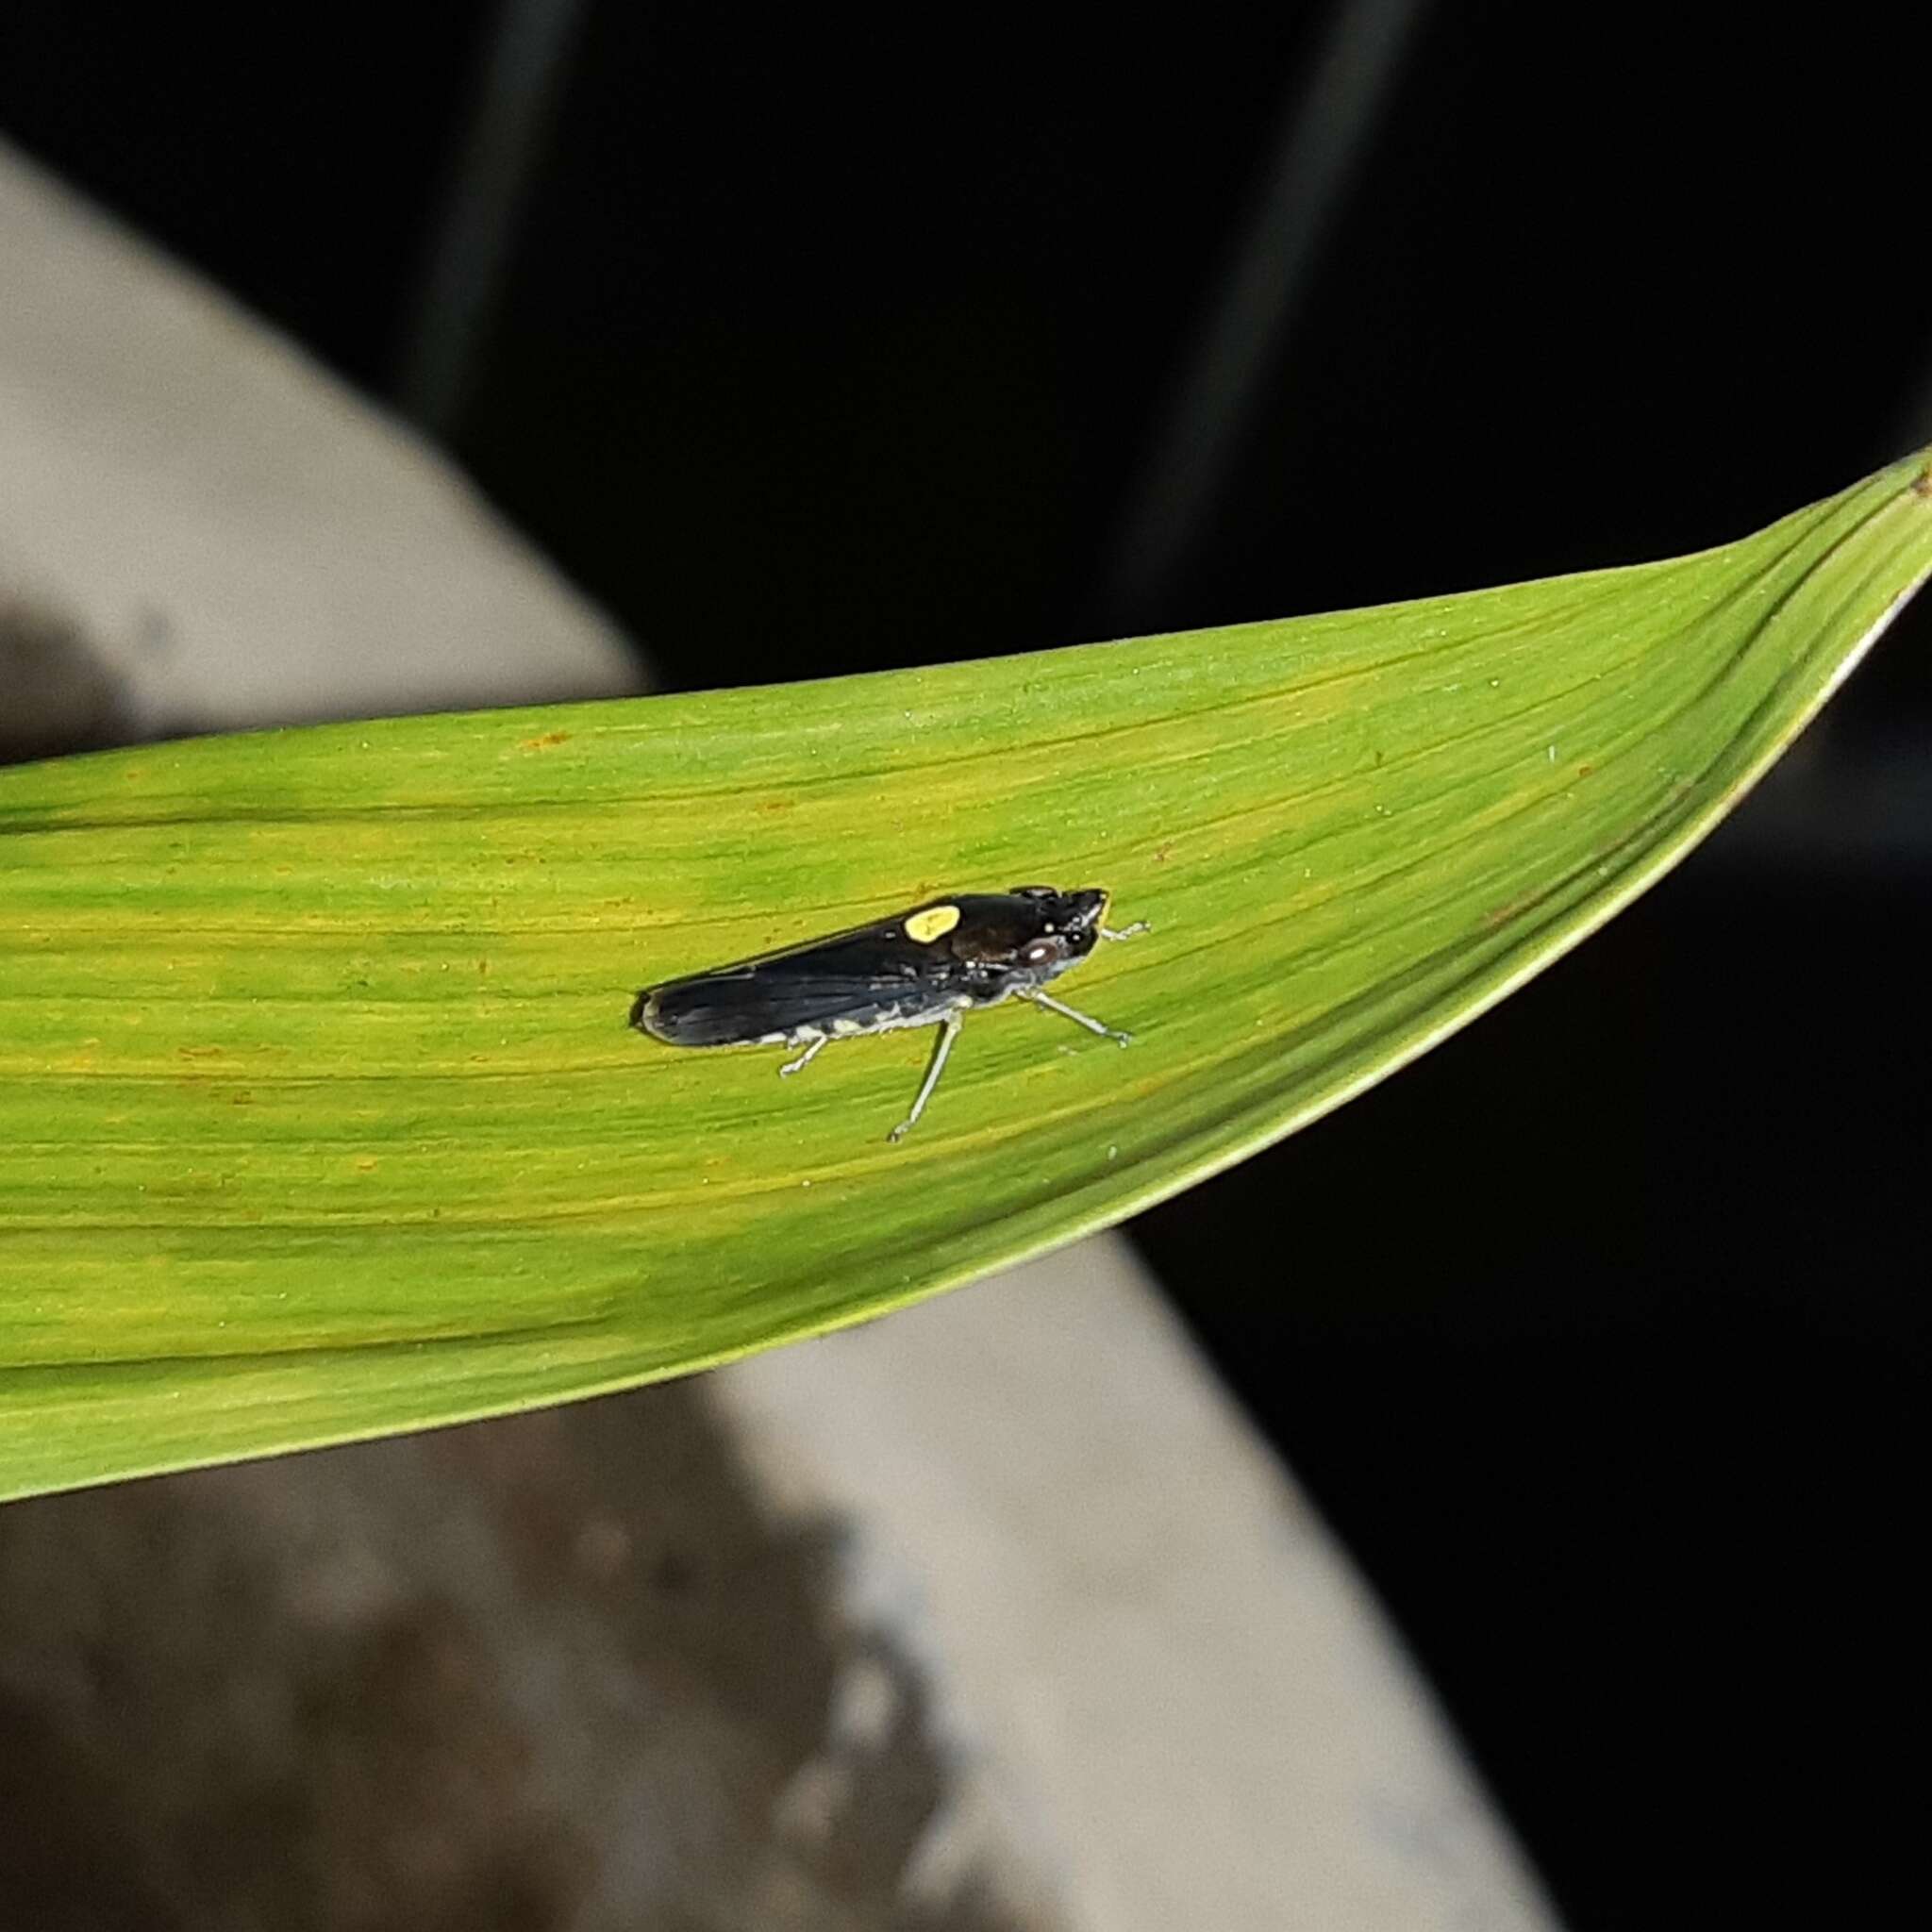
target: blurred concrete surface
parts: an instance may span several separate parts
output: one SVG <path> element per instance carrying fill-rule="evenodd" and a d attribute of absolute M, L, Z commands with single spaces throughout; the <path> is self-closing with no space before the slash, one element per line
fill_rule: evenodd
<path fill-rule="evenodd" d="M 1000 1932 L 1276 1927 L 1529 1932 L 1552 1920 L 1407 1664 L 1331 1539 L 1214 1386 L 1120 1241 L 1107 1237 L 874 1325 L 683 1383 L 495 1424 L 0 1508 L 0 1927 L 465 1928 Z M 243 316 L 23 164 L 0 155 L 0 753 L 50 752 L 165 729 L 624 691 L 635 661 L 604 620 L 481 508 L 459 477 Z"/>
<path fill-rule="evenodd" d="M 807 1518 L 832 1500 L 855 1521 L 844 1570 L 847 1607 L 924 1663 L 940 1733 L 953 1748 L 955 1814 L 991 1817 L 1046 1875 L 1068 1924 L 1126 1932 L 1179 1927 L 1529 1931 L 1554 1923 L 1388 1627 L 1325 1528 L 1214 1379 L 1122 1239 L 1103 1236 L 864 1327 L 734 1365 L 713 1381 L 761 1492 Z M 927 1870 L 947 1869 L 943 1818 L 920 1851 Z"/>
<path fill-rule="evenodd" d="M 451 464 L 356 398 L 291 345 L 0 143 L 0 598 L 75 629 L 126 690 L 126 708 L 157 728 L 225 728 L 341 716 L 605 695 L 639 688 L 636 658 L 611 625 L 499 521 Z"/>

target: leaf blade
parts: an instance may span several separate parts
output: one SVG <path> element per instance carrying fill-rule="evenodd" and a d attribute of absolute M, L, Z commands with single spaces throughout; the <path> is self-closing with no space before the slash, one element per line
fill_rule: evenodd
<path fill-rule="evenodd" d="M 786 689 L 339 726 L 190 743 L 0 772 L 0 1492 L 4 1494 L 352 1437 L 627 1385 L 876 1312 L 1116 1219 L 1293 1129 L 1412 1058 L 1578 941 L 1692 847 L 1798 731 L 1932 565 L 1925 470 L 1904 463 L 1739 542 L 1684 559 L 1390 608 Z M 884 1142 L 922 1071 L 923 1035 L 842 1042 L 781 1089 L 771 1054 L 677 1053 L 624 1029 L 635 987 L 958 891 L 1033 880 L 1106 887 L 1153 935 L 1103 952 L 1065 984 L 1073 1002 L 1140 1036 L 1128 1054 L 1024 1009 L 973 1016 L 927 1121 L 898 1149 Z"/>

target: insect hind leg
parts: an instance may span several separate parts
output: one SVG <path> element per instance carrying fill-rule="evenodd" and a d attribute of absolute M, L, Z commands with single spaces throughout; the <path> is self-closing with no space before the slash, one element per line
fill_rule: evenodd
<path fill-rule="evenodd" d="M 788 1076 L 803 1069 L 828 1043 L 829 1036 L 822 1034 L 811 1038 L 803 1054 L 780 1066 L 777 1071 L 781 1076 Z"/>

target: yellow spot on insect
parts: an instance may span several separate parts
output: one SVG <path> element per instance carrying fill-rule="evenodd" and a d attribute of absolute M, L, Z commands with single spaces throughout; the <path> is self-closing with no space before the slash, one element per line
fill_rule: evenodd
<path fill-rule="evenodd" d="M 922 944 L 933 943 L 958 924 L 961 915 L 958 906 L 949 904 L 932 908 L 913 914 L 904 921 L 907 937 Z"/>

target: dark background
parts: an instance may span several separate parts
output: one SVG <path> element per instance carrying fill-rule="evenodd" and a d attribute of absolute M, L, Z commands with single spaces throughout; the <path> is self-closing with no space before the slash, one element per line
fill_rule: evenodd
<path fill-rule="evenodd" d="M 8 0 L 0 20 L 0 129 L 447 441 L 500 506 L 642 640 L 670 685 L 762 682 L 1335 607 L 1659 556 L 1736 536 L 1932 436 L 1923 40 L 1901 42 L 1905 8 L 1842 4 L 1779 33 L 1757 8 L 1359 5 L 1148 19 L 584 6 L 339 5 L 278 16 L 250 40 L 162 10 Z M 1922 1690 L 1923 1236 L 1932 1106 L 1924 968 L 1932 929 L 1932 611 L 1909 613 L 1781 776 L 1696 858 L 1574 957 L 1396 1081 L 1132 1229 L 1191 1324 L 1366 1567 L 1575 1928 L 1877 1917 L 1921 1836 Z M 1261 289 L 1220 407 L 1193 380 L 1231 289 Z"/>

